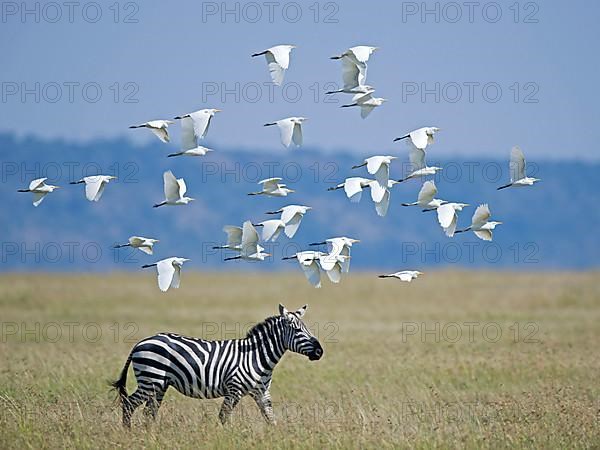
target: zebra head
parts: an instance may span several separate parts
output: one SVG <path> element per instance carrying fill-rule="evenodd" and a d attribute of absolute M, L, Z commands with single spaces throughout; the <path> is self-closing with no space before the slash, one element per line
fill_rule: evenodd
<path fill-rule="evenodd" d="M 279 304 L 279 310 L 284 328 L 283 331 L 284 345 L 287 350 L 307 356 L 311 361 L 320 359 L 323 354 L 323 348 L 317 339 L 308 328 L 302 319 L 307 309 L 307 304 L 297 310 L 290 312 L 281 304 Z"/>

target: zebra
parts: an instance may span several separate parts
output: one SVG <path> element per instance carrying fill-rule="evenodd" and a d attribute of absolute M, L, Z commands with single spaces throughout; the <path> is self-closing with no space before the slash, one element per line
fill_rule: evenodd
<path fill-rule="evenodd" d="M 194 398 L 224 398 L 219 414 L 220 422 L 225 425 L 234 409 L 243 396 L 249 395 L 254 399 L 267 423 L 275 424 L 270 392 L 273 370 L 287 350 L 306 356 L 312 361 L 321 359 L 324 352 L 322 346 L 302 320 L 307 308 L 307 304 L 295 311 L 289 311 L 279 303 L 279 315 L 269 317 L 251 328 L 245 338 L 238 339 L 211 341 L 169 333 L 160 333 L 142 340 L 132 348 L 119 379 L 110 385 L 117 391 L 122 410 L 123 426 L 131 428 L 131 418 L 136 408 L 145 403 L 144 413 L 150 419 L 155 419 L 167 389 L 171 386 L 184 395 Z M 127 394 L 126 387 L 128 368 L 132 362 L 138 389 L 131 395 Z"/>

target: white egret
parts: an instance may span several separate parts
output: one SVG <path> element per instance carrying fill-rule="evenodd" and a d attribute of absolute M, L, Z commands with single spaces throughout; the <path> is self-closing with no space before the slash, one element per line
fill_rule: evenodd
<path fill-rule="evenodd" d="M 293 45 L 277 45 L 261 52 L 255 53 L 250 56 L 255 57 L 262 55 L 265 55 L 272 81 L 275 85 L 279 86 L 283 83 L 285 72 L 289 67 L 291 49 L 297 48 Z"/>
<path fill-rule="evenodd" d="M 425 158 L 425 151 L 413 146 L 409 153 L 409 158 L 411 166 L 411 172 L 407 176 L 402 179 L 398 180 L 398 182 L 402 182 L 409 179 L 431 175 L 433 175 L 438 171 L 443 169 L 440 167 L 434 166 L 428 167 Z"/>
<path fill-rule="evenodd" d="M 170 140 L 168 133 L 168 126 L 176 122 L 168 120 L 152 120 L 139 125 L 134 125 L 129 127 L 130 129 L 139 128 L 147 128 L 154 134 L 164 143 L 168 143 Z"/>
<path fill-rule="evenodd" d="M 511 187 L 519 187 L 530 186 L 541 179 L 526 176 L 526 162 L 524 154 L 519 147 L 516 146 L 511 149 L 509 169 L 510 171 L 510 183 L 499 187 L 496 189 L 499 190 Z"/>
<path fill-rule="evenodd" d="M 365 159 L 362 164 L 353 166 L 352 169 L 354 169 L 366 166 L 369 174 L 374 175 L 375 182 L 370 184 L 371 190 L 371 197 L 373 201 L 377 203 L 382 201 L 385 192 L 388 188 L 389 174 L 389 168 L 392 161 L 398 157 L 387 155 L 389 156 L 373 156 Z"/>
<path fill-rule="evenodd" d="M 242 237 L 240 253 L 239 255 L 232 257 L 225 258 L 224 261 L 235 260 L 240 259 L 248 261 L 263 261 L 267 257 L 272 255 L 264 252 L 264 248 L 259 245 L 258 246 L 259 236 L 257 231 L 250 221 L 245 221 L 242 227 Z"/>
<path fill-rule="evenodd" d="M 374 90 L 367 90 L 366 93 L 360 93 L 353 96 L 352 103 L 339 106 L 343 108 L 359 106 L 361 110 L 361 118 L 365 119 L 375 108 L 381 106 L 387 99 L 372 96 Z"/>
<path fill-rule="evenodd" d="M 320 259 L 328 254 L 317 251 L 302 251 L 290 256 L 281 258 L 284 260 L 288 260 L 297 259 L 298 262 L 303 271 L 305 276 L 311 285 L 316 288 L 321 288 L 321 269 L 319 263 Z"/>
<path fill-rule="evenodd" d="M 405 282 L 410 282 L 414 279 L 415 279 L 420 275 L 422 275 L 422 272 L 418 271 L 400 271 L 395 273 L 380 275 L 377 277 L 382 278 L 395 278 Z"/>
<path fill-rule="evenodd" d="M 85 184 L 85 193 L 87 200 L 92 201 L 98 202 L 102 196 L 102 195 L 107 184 L 112 180 L 118 178 L 114 176 L 100 175 L 96 175 L 94 176 L 88 176 L 81 179 L 75 182 L 70 182 L 70 184 Z"/>
<path fill-rule="evenodd" d="M 166 292 L 170 288 L 180 288 L 181 269 L 184 263 L 191 260 L 185 258 L 175 257 L 171 257 L 158 261 L 157 263 L 144 265 L 141 268 L 157 267 L 158 277 L 158 284 L 159 288 L 162 292 Z"/>
<path fill-rule="evenodd" d="M 362 195 L 362 190 L 366 188 L 371 186 L 371 184 L 374 180 L 360 177 L 352 177 L 344 179 L 344 182 L 339 184 L 334 187 L 328 188 L 328 191 L 332 191 L 336 190 L 343 189 L 350 201 L 354 203 L 358 203 L 361 199 Z"/>
<path fill-rule="evenodd" d="M 185 196 L 187 189 L 186 183 L 183 178 L 177 179 L 171 171 L 164 171 L 163 178 L 165 200 L 157 204 L 153 205 L 154 208 L 166 205 L 173 206 L 186 205 L 195 199 Z"/>
<path fill-rule="evenodd" d="M 262 184 L 262 190 L 257 192 L 248 193 L 248 195 L 263 195 L 277 197 L 285 197 L 289 194 L 295 192 L 293 189 L 287 188 L 285 184 L 278 183 L 283 179 L 275 177 L 259 181 L 258 184 Z"/>
<path fill-rule="evenodd" d="M 181 138 L 183 151 L 198 148 L 198 140 L 204 138 L 208 131 L 212 118 L 217 112 L 221 112 L 221 109 L 210 108 L 201 110 L 175 117 L 176 120 L 181 120 L 181 126 L 182 134 Z"/>
<path fill-rule="evenodd" d="M 36 208 L 42 202 L 47 194 L 52 192 L 56 189 L 61 188 L 58 186 L 51 185 L 44 183 L 48 178 L 39 178 L 31 181 L 29 185 L 28 189 L 19 189 L 18 192 L 29 192 L 33 193 L 33 204 Z"/>
<path fill-rule="evenodd" d="M 502 224 L 502 222 L 494 221 L 487 221 L 491 217 L 491 213 L 488 204 L 481 204 L 476 210 L 472 218 L 472 225 L 464 229 L 455 231 L 455 233 L 459 233 L 469 231 L 473 231 L 476 236 L 481 239 L 487 241 L 491 241 L 493 236 L 492 232 L 496 226 Z"/>
<path fill-rule="evenodd" d="M 436 127 L 424 127 L 412 131 L 406 135 L 401 137 L 395 138 L 394 142 L 405 139 L 409 138 L 409 142 L 415 147 L 421 150 L 425 150 L 427 146 L 434 143 L 434 136 L 440 129 Z"/>
<path fill-rule="evenodd" d="M 212 152 L 213 150 L 202 146 L 198 146 L 196 147 L 191 149 L 185 150 L 167 155 L 168 157 L 187 156 L 191 156 L 195 157 L 200 156 L 205 156 L 208 152 Z"/>
<path fill-rule="evenodd" d="M 334 258 L 326 260 L 324 268 L 330 269 L 333 266 L 331 264 L 336 262 L 335 257 L 339 255 L 344 256 L 350 256 L 352 245 L 360 242 L 360 240 L 343 236 L 339 237 L 329 238 L 322 242 L 311 243 L 309 246 L 327 245 L 329 254 Z M 349 272 L 350 264 L 350 260 L 348 258 L 342 262 L 342 268 L 345 273 Z"/>
<path fill-rule="evenodd" d="M 456 203 L 452 202 L 450 203 L 446 203 L 442 205 L 437 208 L 437 215 L 438 221 L 444 232 L 448 237 L 453 237 L 456 230 L 457 223 L 458 217 L 458 212 L 470 205 L 463 203 Z"/>
<path fill-rule="evenodd" d="M 425 209 L 422 211 L 429 211 L 437 209 L 440 206 L 449 202 L 434 198 L 437 193 L 437 188 L 434 181 L 425 181 L 422 186 L 419 192 L 417 201 L 410 203 L 402 203 L 402 206 L 418 206 Z"/>
<path fill-rule="evenodd" d="M 351 256 L 343 255 L 339 254 L 337 255 L 330 254 L 327 255 L 320 258 L 320 262 L 321 266 L 326 273 L 330 281 L 337 284 L 341 281 L 341 276 L 342 272 L 347 272 L 344 267 L 349 267 Z"/>
<path fill-rule="evenodd" d="M 342 72 L 343 88 L 338 91 L 328 92 L 331 93 L 337 92 L 354 93 L 358 92 L 352 92 L 353 89 L 365 85 L 367 74 L 367 63 L 371 54 L 378 49 L 377 47 L 367 46 L 355 46 L 343 52 L 342 54 L 331 57 L 329 59 L 342 60 Z"/>
<path fill-rule="evenodd" d="M 277 214 L 281 214 L 280 219 L 285 225 L 284 232 L 288 238 L 293 238 L 297 231 L 303 217 L 312 207 L 300 205 L 288 205 L 278 210 L 266 212 L 266 214 L 272 215 Z"/>
<path fill-rule="evenodd" d="M 280 234 L 285 228 L 285 224 L 282 220 L 278 219 L 274 219 L 261 222 L 257 224 L 252 224 L 256 227 L 262 227 L 262 240 L 266 242 L 271 241 L 276 241 Z"/>
<path fill-rule="evenodd" d="M 214 249 L 226 249 L 240 251 L 242 247 L 242 236 L 243 230 L 241 227 L 230 225 L 225 225 L 223 228 L 223 232 L 227 233 L 227 243 L 224 245 L 211 247 Z"/>
<path fill-rule="evenodd" d="M 153 248 L 154 244 L 159 242 L 159 240 L 151 238 L 148 238 L 140 236 L 131 236 L 128 240 L 128 244 L 119 244 L 114 246 L 114 248 L 132 247 L 138 249 L 143 252 L 149 255 L 153 255 Z"/>
<path fill-rule="evenodd" d="M 280 136 L 283 147 L 290 147 L 292 141 L 297 146 L 301 146 L 303 142 L 302 127 L 302 123 L 308 118 L 302 117 L 290 117 L 273 122 L 264 124 L 265 127 L 277 125 L 280 131 Z"/>

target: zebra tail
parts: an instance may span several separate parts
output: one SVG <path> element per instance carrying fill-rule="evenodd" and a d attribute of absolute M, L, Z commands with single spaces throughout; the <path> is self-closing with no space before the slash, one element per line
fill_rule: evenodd
<path fill-rule="evenodd" d="M 117 391 L 118 395 L 118 401 L 123 405 L 128 397 L 126 386 L 128 371 L 132 358 L 133 352 L 131 352 L 124 366 L 120 375 L 120 378 L 115 381 L 110 383 L 113 389 Z"/>

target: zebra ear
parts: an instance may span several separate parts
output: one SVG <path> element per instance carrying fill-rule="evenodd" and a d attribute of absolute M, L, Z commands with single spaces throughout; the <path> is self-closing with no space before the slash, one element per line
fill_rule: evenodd
<path fill-rule="evenodd" d="M 279 312 L 281 316 L 287 316 L 288 314 L 288 310 L 281 304 L 279 304 Z"/>
<path fill-rule="evenodd" d="M 296 315 L 300 318 L 302 318 L 304 315 L 307 309 L 308 305 L 304 305 L 296 311 Z"/>

